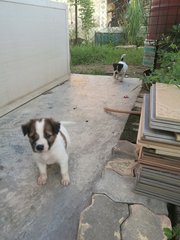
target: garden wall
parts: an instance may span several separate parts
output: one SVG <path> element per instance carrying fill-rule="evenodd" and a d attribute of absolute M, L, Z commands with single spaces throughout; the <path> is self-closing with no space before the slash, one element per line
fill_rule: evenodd
<path fill-rule="evenodd" d="M 67 9 L 65 4 L 57 3 L 45 0 L 13 0 L 9 1 L 5 0 L 0 0 L 0 27 L 1 31 L 0 42 L 0 116 L 1 116 L 42 93 L 68 79 L 70 74 L 69 57 L 69 47 L 67 15 Z"/>

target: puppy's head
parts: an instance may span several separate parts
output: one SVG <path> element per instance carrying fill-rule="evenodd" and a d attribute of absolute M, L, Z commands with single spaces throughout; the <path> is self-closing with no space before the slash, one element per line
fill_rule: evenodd
<path fill-rule="evenodd" d="M 53 120 L 54 119 L 48 118 L 44 118 L 42 119 L 33 119 L 26 123 L 21 126 L 24 136 L 27 135 L 28 135 L 30 143 L 34 152 L 40 153 L 48 151 L 52 146 L 60 129 L 60 123 Z"/>

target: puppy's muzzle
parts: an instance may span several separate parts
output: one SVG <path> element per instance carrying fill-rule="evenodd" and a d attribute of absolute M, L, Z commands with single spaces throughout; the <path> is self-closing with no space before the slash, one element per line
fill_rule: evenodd
<path fill-rule="evenodd" d="M 36 149 L 38 152 L 42 152 L 44 149 L 44 145 L 40 144 L 39 143 L 36 147 Z"/>

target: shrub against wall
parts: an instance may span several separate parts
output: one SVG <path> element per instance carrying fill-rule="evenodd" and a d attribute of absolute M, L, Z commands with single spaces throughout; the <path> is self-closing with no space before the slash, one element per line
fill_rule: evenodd
<path fill-rule="evenodd" d="M 93 14 L 94 10 L 93 5 L 91 0 L 78 0 L 80 6 L 79 10 L 80 12 L 80 16 L 82 23 L 82 29 L 84 33 L 85 39 L 88 40 L 89 40 L 89 37 L 90 31 L 95 25 L 94 19 L 93 18 Z"/>
<path fill-rule="evenodd" d="M 95 22 L 93 17 L 94 9 L 93 5 L 92 0 L 70 0 L 68 1 L 72 4 L 70 5 L 76 6 L 78 10 L 77 11 L 75 18 L 76 18 L 78 22 L 78 20 L 80 17 L 81 23 L 81 27 L 85 40 L 88 41 L 89 39 L 91 29 L 95 26 Z M 76 36 L 79 34 L 75 33 Z M 79 23 L 77 22 L 76 22 L 77 25 Z M 75 31 L 77 31 L 76 29 Z"/>

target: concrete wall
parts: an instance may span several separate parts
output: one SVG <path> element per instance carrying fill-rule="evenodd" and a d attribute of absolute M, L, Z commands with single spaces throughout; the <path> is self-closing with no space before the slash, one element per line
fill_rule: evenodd
<path fill-rule="evenodd" d="M 0 0 L 0 115 L 4 114 L 18 106 L 35 97 L 45 91 L 68 79 L 70 74 L 69 61 L 69 49 L 68 28 L 67 9 L 65 4 L 57 3 L 44 0 L 13 0 L 9 1 L 5 0 Z"/>

